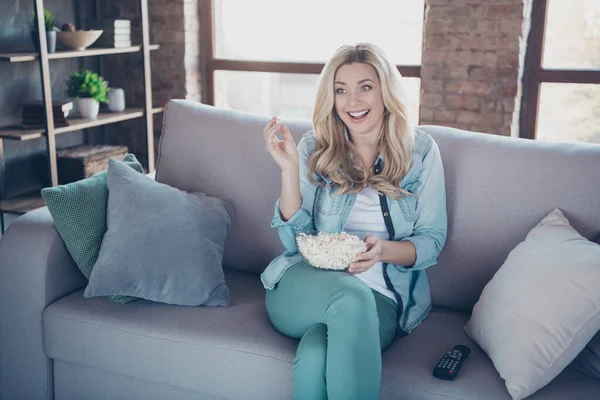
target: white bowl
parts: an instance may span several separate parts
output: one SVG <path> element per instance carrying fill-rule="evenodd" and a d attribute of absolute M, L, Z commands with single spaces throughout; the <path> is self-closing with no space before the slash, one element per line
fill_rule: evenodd
<path fill-rule="evenodd" d="M 63 31 L 57 32 L 57 42 L 63 47 L 68 49 L 80 51 L 84 50 L 95 42 L 96 42 L 103 32 L 103 30 L 82 30 L 73 32 Z"/>
<path fill-rule="evenodd" d="M 309 230 L 295 232 L 295 239 L 298 251 L 307 262 L 315 268 L 324 269 L 345 271 L 360 253 L 367 251 L 367 244 L 360 237 L 343 232 L 336 234 Z"/>

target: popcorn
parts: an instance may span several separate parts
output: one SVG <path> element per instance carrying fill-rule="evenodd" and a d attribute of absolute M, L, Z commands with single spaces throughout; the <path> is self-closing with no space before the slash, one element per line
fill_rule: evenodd
<path fill-rule="evenodd" d="M 345 232 L 339 233 L 332 233 L 320 232 L 316 235 L 310 235 L 299 232 L 296 237 L 296 241 L 299 252 L 306 260 L 310 264 L 315 267 L 324 269 L 343 270 L 347 269 L 359 254 L 367 250 L 367 245 L 358 236 L 349 234 Z"/>

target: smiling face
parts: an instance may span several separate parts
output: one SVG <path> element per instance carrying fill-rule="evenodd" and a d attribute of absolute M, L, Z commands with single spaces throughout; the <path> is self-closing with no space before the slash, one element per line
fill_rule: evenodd
<path fill-rule="evenodd" d="M 363 63 L 344 64 L 336 71 L 334 84 L 335 98 L 335 109 L 347 127 L 350 135 L 357 138 L 371 136 L 375 141 L 381 130 L 384 114 L 384 107 L 380 83 L 376 70 L 371 65 Z"/>

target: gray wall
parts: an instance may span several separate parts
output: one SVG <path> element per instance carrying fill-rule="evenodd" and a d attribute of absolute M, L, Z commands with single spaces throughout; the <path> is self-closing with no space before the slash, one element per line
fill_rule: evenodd
<path fill-rule="evenodd" d="M 5 198 L 37 190 L 47 184 L 47 162 L 45 156 L 45 139 L 23 142 L 4 140 L 5 170 Z M 0 127 L 20 122 L 21 105 L 24 101 L 32 99 L 41 99 L 41 87 L 39 62 L 13 63 L 1 62 L 0 67 Z M 0 0 L 0 53 L 21 52 L 34 51 L 30 32 L 33 13 L 33 0 Z M 79 29 L 86 20 L 94 15 L 95 9 L 94 0 L 44 0 L 44 6 L 55 14 L 58 23 L 74 22 Z M 54 100 L 65 100 L 64 87 L 69 74 L 83 67 L 99 70 L 99 62 L 94 56 L 80 59 L 54 60 L 50 62 L 52 92 Z M 89 132 L 75 132 L 57 136 L 57 147 L 61 148 L 83 143 L 86 134 L 92 142 L 103 129 L 96 129 Z"/>

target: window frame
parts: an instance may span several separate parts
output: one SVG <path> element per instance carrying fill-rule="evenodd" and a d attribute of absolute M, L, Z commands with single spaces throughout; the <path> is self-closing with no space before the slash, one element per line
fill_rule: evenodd
<path fill-rule="evenodd" d="M 215 71 L 221 70 L 226 71 L 258 72 L 277 73 L 310 74 L 320 74 L 325 64 L 321 63 L 279 62 L 247 61 L 215 58 L 214 51 L 215 36 L 214 29 L 214 0 L 205 0 L 200 2 L 200 9 L 202 29 L 202 36 L 201 43 L 202 47 L 201 54 L 204 60 L 203 67 L 203 75 L 202 102 L 209 105 L 215 106 Z M 403 77 L 417 78 L 421 78 L 422 52 L 421 54 L 421 64 L 417 65 L 395 65 Z"/>
<path fill-rule="evenodd" d="M 520 138 L 536 139 L 541 83 L 548 83 L 600 84 L 600 69 L 574 69 L 542 68 L 542 64 L 547 20 L 548 0 L 533 0 L 530 29 L 527 45 L 523 78 L 523 94 L 521 100 L 520 131 Z"/>

